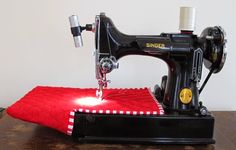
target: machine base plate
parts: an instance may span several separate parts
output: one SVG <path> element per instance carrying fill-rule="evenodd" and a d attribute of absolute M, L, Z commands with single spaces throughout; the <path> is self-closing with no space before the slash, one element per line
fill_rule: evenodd
<path fill-rule="evenodd" d="M 106 143 L 128 143 L 151 144 L 214 144 L 215 140 L 213 139 L 214 119 L 211 115 L 203 117 L 195 116 L 164 115 L 156 116 L 138 116 L 116 115 L 92 114 L 87 114 L 76 112 L 75 115 L 73 133 L 72 132 L 73 137 L 81 142 Z"/>

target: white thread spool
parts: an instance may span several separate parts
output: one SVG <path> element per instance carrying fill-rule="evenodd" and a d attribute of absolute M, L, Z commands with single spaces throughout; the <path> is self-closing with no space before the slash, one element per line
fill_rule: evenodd
<path fill-rule="evenodd" d="M 196 15 L 195 15 L 196 13 L 195 8 L 191 7 L 180 7 L 179 25 L 179 30 L 182 31 L 192 31 L 192 33 L 195 29 L 195 25 Z"/>

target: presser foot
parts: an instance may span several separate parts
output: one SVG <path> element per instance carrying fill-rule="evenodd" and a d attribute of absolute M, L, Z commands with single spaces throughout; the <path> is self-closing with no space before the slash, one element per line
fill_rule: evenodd
<path fill-rule="evenodd" d="M 96 91 L 96 95 L 99 100 L 102 100 L 103 93 L 102 90 L 98 89 Z"/>

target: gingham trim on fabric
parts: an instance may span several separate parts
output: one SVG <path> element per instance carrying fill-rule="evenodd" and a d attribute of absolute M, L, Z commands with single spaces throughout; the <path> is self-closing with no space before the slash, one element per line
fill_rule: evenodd
<path fill-rule="evenodd" d="M 161 104 L 158 103 L 158 101 L 154 95 L 152 94 L 151 89 L 148 89 L 148 90 L 150 94 L 153 98 L 158 106 L 159 111 L 159 115 L 163 115 L 164 114 L 164 110 Z"/>
<path fill-rule="evenodd" d="M 112 114 L 116 115 L 116 114 L 120 115 L 118 114 L 123 115 L 159 115 L 164 114 L 164 113 L 163 109 L 161 105 L 158 105 L 159 109 L 158 111 L 132 111 L 116 110 L 109 110 L 97 109 L 99 110 L 93 109 L 82 109 L 84 108 L 75 109 L 74 112 L 78 112 L 77 111 L 81 113 L 91 113 L 106 114 Z"/>
<path fill-rule="evenodd" d="M 67 135 L 72 135 L 73 128 L 74 124 L 74 119 L 75 111 L 71 111 L 69 115 L 68 123 L 67 130 Z"/>

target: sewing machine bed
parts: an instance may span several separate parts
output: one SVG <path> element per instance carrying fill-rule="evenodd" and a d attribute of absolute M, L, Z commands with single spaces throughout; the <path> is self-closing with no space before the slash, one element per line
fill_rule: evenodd
<path fill-rule="evenodd" d="M 165 115 L 162 107 L 154 97 L 148 88 L 136 89 L 105 89 L 102 101 L 96 98 L 95 93 L 96 89 L 92 88 L 83 89 L 79 88 L 47 87 L 38 86 L 28 93 L 14 104 L 7 109 L 8 114 L 16 118 L 26 121 L 35 123 L 49 127 L 72 136 L 82 142 L 121 142 L 156 143 L 179 144 L 205 144 L 214 143 L 213 137 L 214 118 L 210 116 L 204 117 L 177 116 Z"/>

